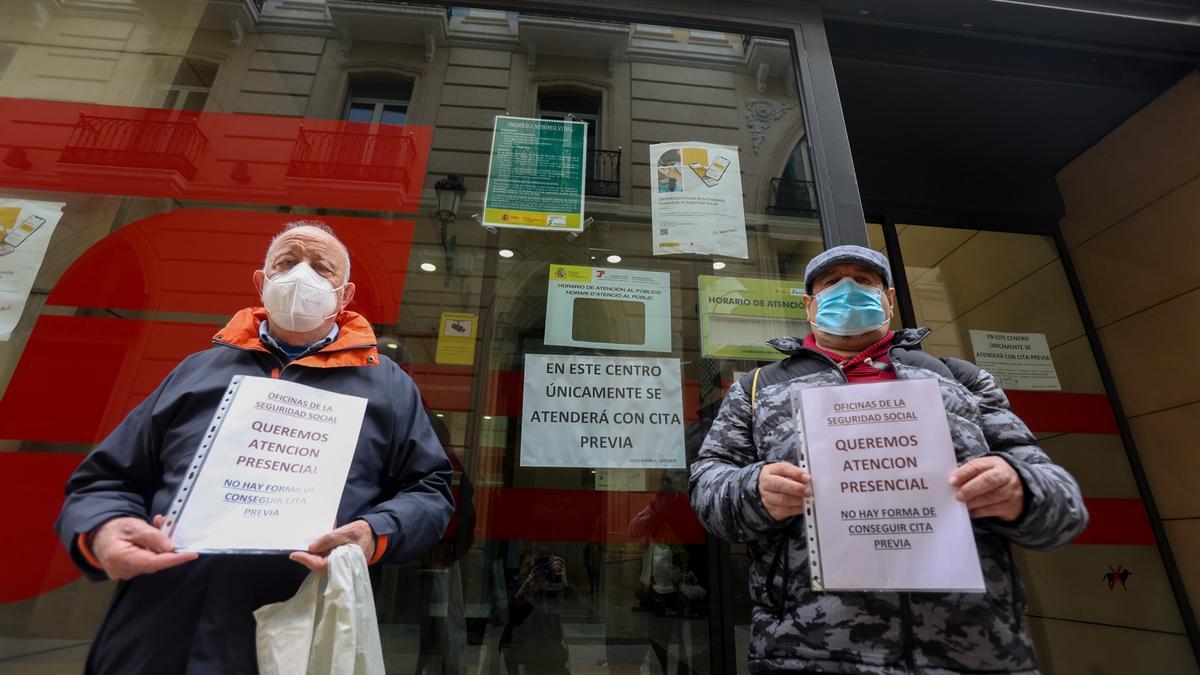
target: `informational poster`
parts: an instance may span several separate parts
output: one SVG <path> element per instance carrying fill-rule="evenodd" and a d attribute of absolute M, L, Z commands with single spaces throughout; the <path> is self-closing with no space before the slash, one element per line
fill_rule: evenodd
<path fill-rule="evenodd" d="M 64 203 L 16 199 L 0 199 L 0 340 L 8 340 L 21 317 L 29 294 L 46 253 L 52 234 L 62 215 Z"/>
<path fill-rule="evenodd" d="M 546 315 L 545 344 L 551 345 L 638 351 L 670 352 L 672 347 L 670 281 L 670 273 L 610 268 L 551 264 L 550 268 Z"/>
<path fill-rule="evenodd" d="M 649 147 L 651 169 L 654 173 L 651 190 L 653 249 L 655 255 L 690 253 L 748 258 L 748 251 L 738 148 L 694 142 L 654 144 Z"/>
<path fill-rule="evenodd" d="M 1002 388 L 1020 390 L 1062 390 L 1044 333 L 1014 333 L 971 329 L 970 333 L 976 365 L 992 373 Z"/>
<path fill-rule="evenodd" d="M 218 430 L 200 444 L 191 467 L 163 526 L 179 549 L 206 552 L 261 552 L 303 550 L 316 538 L 334 528 L 337 511 L 359 436 L 368 399 L 334 393 L 280 379 L 238 376 L 232 380 L 211 425 Z"/>
<path fill-rule="evenodd" d="M 984 584 L 967 507 L 953 497 L 956 491 L 947 481 L 958 464 L 937 380 L 923 379 L 877 383 L 806 388 L 793 393 L 794 407 L 801 411 L 801 464 L 806 464 L 812 476 L 814 518 L 807 518 L 810 538 L 814 590 L 984 591 Z"/>
<path fill-rule="evenodd" d="M 440 318 L 435 360 L 436 364 L 457 365 L 470 365 L 474 364 L 478 318 L 476 314 L 466 313 L 443 312 Z"/>
<path fill-rule="evenodd" d="M 701 337 L 702 355 L 707 358 L 747 359 L 754 360 L 778 360 L 783 357 L 778 351 L 766 344 L 769 339 L 785 336 L 804 337 L 809 331 L 806 314 L 803 303 L 804 285 L 802 281 L 791 282 L 777 280 L 699 275 Z"/>
<path fill-rule="evenodd" d="M 523 413 L 521 432 L 521 466 L 538 467 L 631 468 L 685 468 L 685 460 L 681 378 L 679 359 L 527 354 L 525 362 Z"/>
<path fill-rule="evenodd" d="M 495 119 L 482 225 L 488 226 L 545 229 L 578 232 L 583 229 L 586 134 L 586 122 L 562 121 L 500 116 Z"/>

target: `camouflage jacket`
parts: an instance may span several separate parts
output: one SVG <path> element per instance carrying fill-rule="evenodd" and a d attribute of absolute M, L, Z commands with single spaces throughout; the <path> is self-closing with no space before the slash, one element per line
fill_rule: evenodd
<path fill-rule="evenodd" d="M 1002 456 L 1021 476 L 1027 501 L 1021 519 L 1009 525 L 992 518 L 974 520 L 974 532 L 987 590 L 986 594 L 855 592 L 818 593 L 811 591 L 802 515 L 778 523 L 767 513 L 758 493 L 757 478 L 764 463 L 796 460 L 796 433 L 792 425 L 792 388 L 845 384 L 845 377 L 829 358 L 805 347 L 795 338 L 780 338 L 770 343 L 790 358 L 761 368 L 753 407 L 750 398 L 752 373 L 731 387 L 690 472 L 691 506 L 710 533 L 730 541 L 746 543 L 750 560 L 750 593 L 753 602 L 749 670 L 806 670 L 811 672 L 944 675 L 966 673 L 1037 673 L 1033 645 L 1024 628 L 1025 596 L 1010 552 L 1009 541 L 1035 550 L 1064 546 L 1085 528 L 1088 518 L 1076 480 L 1049 459 L 1024 423 L 1010 411 L 1007 398 L 990 374 L 966 361 L 937 358 L 915 349 L 929 329 L 898 331 L 889 355 L 899 379 L 938 378 L 959 463 L 986 454 Z"/>

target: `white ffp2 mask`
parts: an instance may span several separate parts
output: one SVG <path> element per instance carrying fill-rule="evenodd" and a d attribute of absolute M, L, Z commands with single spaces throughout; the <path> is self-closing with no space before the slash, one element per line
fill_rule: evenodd
<path fill-rule="evenodd" d="M 289 269 L 265 280 L 261 297 L 271 323 L 284 330 L 301 333 L 315 330 L 326 320 L 336 315 L 338 311 L 338 293 L 345 285 L 334 289 L 331 283 L 315 272 L 307 262 L 300 262 Z"/>

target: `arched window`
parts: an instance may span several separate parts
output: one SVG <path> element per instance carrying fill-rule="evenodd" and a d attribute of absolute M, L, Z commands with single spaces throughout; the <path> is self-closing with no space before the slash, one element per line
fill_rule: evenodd
<path fill-rule="evenodd" d="M 779 177 L 772 180 L 768 212 L 777 215 L 816 217 L 817 211 L 815 185 L 811 177 L 808 142 L 803 138 L 793 149 Z"/>

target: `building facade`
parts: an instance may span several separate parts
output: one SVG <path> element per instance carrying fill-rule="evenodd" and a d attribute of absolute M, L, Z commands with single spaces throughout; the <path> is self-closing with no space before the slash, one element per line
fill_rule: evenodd
<path fill-rule="evenodd" d="M 794 287 L 809 259 L 831 244 L 861 241 L 888 253 L 895 265 L 902 307 L 893 324 L 934 327 L 927 350 L 977 360 L 976 332 L 1038 335 L 1053 366 L 1054 385 L 1011 386 L 1009 397 L 1054 458 L 1079 478 L 1095 522 L 1077 543 L 1053 553 L 1014 552 L 1030 595 L 1028 618 L 1045 672 L 1196 672 L 1195 592 L 1200 578 L 1190 437 L 1199 399 L 1184 341 L 1196 325 L 1200 83 L 1194 68 L 1169 71 L 1171 84 L 1137 90 L 1147 107 L 1122 115 L 1056 172 L 1053 205 L 1014 219 L 893 199 L 885 185 L 921 181 L 919 173 L 880 169 L 905 158 L 872 157 L 863 102 L 848 93 L 861 57 L 843 31 L 872 28 L 876 7 L 811 3 L 486 3 L 473 7 L 347 0 L 12 0 L 0 31 L 0 216 L 12 263 L 0 308 L 0 475 L 8 529 L 29 548 L 0 583 L 0 672 L 77 672 L 114 587 L 81 579 L 52 533 L 66 475 L 182 357 L 204 348 L 233 311 L 258 303 L 250 280 L 272 235 L 290 219 L 322 217 L 350 248 L 357 309 L 373 323 L 383 352 L 412 374 L 453 464 L 459 509 L 443 541 L 423 559 L 375 570 L 376 600 L 389 672 L 744 672 L 749 618 L 745 549 L 707 536 L 687 507 L 687 470 L 728 387 L 741 374 L 770 359 L 749 349 L 774 333 L 806 331 L 803 317 L 782 313 L 740 322 L 709 309 L 715 284 L 762 280 L 765 295 Z M 679 463 L 663 468 L 615 467 L 604 459 L 554 467 L 529 460 L 529 358 L 545 355 L 665 359 L 679 367 Z M 585 122 L 584 231 L 484 227 L 482 223 L 497 119 L 508 117 Z M 738 158 L 747 253 L 659 255 L 653 204 L 676 177 L 651 161 L 651 144 L 718 145 Z M 650 272 L 670 311 L 653 320 L 639 303 L 577 305 L 567 342 L 552 336 L 555 269 L 563 266 L 616 276 Z M 530 560 L 549 554 L 565 560 L 565 586 L 525 612 L 513 612 L 515 580 Z M 1200 35 L 1200 18 L 1172 15 L 1172 37 Z M 980 18 L 1027 21 L 980 1 Z M 1183 48 L 1159 59 L 1188 65 Z M 667 348 L 644 349 L 649 332 Z"/>

